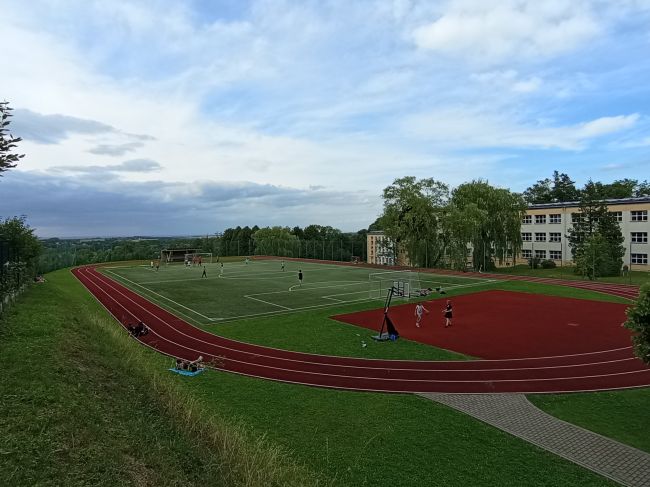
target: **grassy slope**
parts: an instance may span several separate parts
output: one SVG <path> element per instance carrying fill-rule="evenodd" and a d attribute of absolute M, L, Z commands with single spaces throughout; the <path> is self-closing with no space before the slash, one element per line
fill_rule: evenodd
<path fill-rule="evenodd" d="M 272 445 L 277 443 L 315 471 L 323 471 L 339 485 L 611 485 L 608 481 L 565 461 L 445 407 L 415 396 L 354 393 L 288 385 L 211 371 L 191 380 L 163 372 L 169 360 L 130 341 L 110 322 L 67 272 L 49 275 L 47 284 L 32 289 L 3 325 L 0 360 L 3 367 L 0 484 L 92 484 L 219 485 L 217 460 L 207 449 L 191 447 L 190 443 L 206 444 L 203 431 L 213 423 L 234 425 L 243 420 L 255 434 L 265 434 Z M 224 439 L 225 451 L 233 450 L 264 473 L 267 464 Z M 195 418 L 183 424 L 186 407 L 178 402 L 191 403 Z M 312 486 L 314 477 L 303 471 L 303 484 Z"/>
<path fill-rule="evenodd" d="M 277 450 L 258 443 L 235 425 L 221 428 L 207 417 L 202 417 L 164 371 L 165 359 L 143 348 L 127 337 L 66 270 L 47 275 L 48 283 L 33 287 L 0 323 L 0 421 L 0 485 L 260 485 L 252 468 L 282 462 Z M 272 472 L 267 477 L 272 481 L 298 485 L 311 478 L 307 472 L 289 466 L 285 472 Z M 219 449 L 219 443 L 228 442 L 230 449 L 242 458 L 256 459 L 260 464 L 251 466 Z"/>

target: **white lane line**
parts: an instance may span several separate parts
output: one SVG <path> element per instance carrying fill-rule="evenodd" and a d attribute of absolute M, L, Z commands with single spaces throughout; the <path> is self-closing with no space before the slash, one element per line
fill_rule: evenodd
<path fill-rule="evenodd" d="M 107 272 L 115 276 L 143 289 L 148 292 L 166 300 L 167 300 L 175 305 L 185 309 L 207 320 L 211 320 L 213 319 L 200 313 L 171 299 L 165 296 L 155 292 L 144 286 L 136 282 L 130 280 L 120 275 L 109 270 Z"/>
<path fill-rule="evenodd" d="M 258 301 L 268 305 L 270 305 L 282 308 L 286 310 L 293 310 L 293 308 L 291 308 L 281 305 L 273 303 L 254 297 L 251 295 L 244 295 L 244 297 L 250 299 Z"/>

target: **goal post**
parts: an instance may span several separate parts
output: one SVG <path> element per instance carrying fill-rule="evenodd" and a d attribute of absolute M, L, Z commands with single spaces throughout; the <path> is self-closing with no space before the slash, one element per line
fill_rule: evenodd
<path fill-rule="evenodd" d="M 393 289 L 393 297 L 398 298 L 408 299 L 412 296 L 419 294 L 421 286 L 420 287 L 419 273 L 414 271 L 384 271 L 384 272 L 369 273 L 369 297 L 372 299 L 386 298 L 390 290 Z"/>
<path fill-rule="evenodd" d="M 212 263 L 213 261 L 213 254 L 210 252 L 194 252 L 185 254 L 184 258 L 185 262 L 191 262 L 193 263 L 200 259 L 201 264 Z"/>

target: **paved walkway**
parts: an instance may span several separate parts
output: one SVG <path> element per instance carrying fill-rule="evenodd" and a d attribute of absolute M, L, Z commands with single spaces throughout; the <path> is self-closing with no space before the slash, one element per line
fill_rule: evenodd
<path fill-rule="evenodd" d="M 466 413 L 476 418 L 591 470 L 626 486 L 635 487 L 650 487 L 650 455 L 644 452 L 558 419 L 542 411 L 528 401 L 524 394 L 464 394 L 422 393 L 420 395 Z"/>

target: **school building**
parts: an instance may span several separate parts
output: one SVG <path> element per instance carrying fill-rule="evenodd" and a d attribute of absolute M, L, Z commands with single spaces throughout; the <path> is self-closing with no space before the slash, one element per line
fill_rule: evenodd
<path fill-rule="evenodd" d="M 574 222 L 579 216 L 579 202 L 531 204 L 523 217 L 521 227 L 522 249 L 519 255 L 514 258 L 515 264 L 526 264 L 530 258 L 535 257 L 544 260 L 553 260 L 559 266 L 573 264 L 568 238 L 568 232 Z M 620 225 L 626 251 L 622 263 L 633 270 L 650 271 L 648 260 L 650 249 L 648 238 L 650 231 L 650 223 L 648 216 L 650 209 L 650 197 L 640 197 L 638 198 L 613 199 L 605 200 L 609 211 L 613 214 Z M 405 252 L 399 252 L 396 263 L 390 240 L 382 231 L 370 231 L 367 237 L 367 262 L 374 264 L 397 265 L 409 265 L 408 257 Z M 507 265 L 512 265 L 512 258 L 507 258 Z"/>
<path fill-rule="evenodd" d="M 410 265 L 406 253 L 403 251 L 398 252 L 397 259 L 395 259 L 394 245 L 393 244 L 383 231 L 370 231 L 367 235 L 367 263 L 373 264 L 390 265 L 397 265 L 406 266 Z"/>
<path fill-rule="evenodd" d="M 579 216 L 579 202 L 531 204 L 522 219 L 521 232 L 523 243 L 521 252 L 516 260 L 518 264 L 527 262 L 531 257 L 552 260 L 558 265 L 573 265 L 568 238 L 568 231 Z M 650 248 L 648 241 L 650 226 L 648 215 L 650 208 L 650 197 L 641 197 L 637 198 L 613 199 L 605 200 L 609 211 L 620 224 L 626 250 L 623 263 L 633 270 L 650 270 L 648 263 Z"/>

